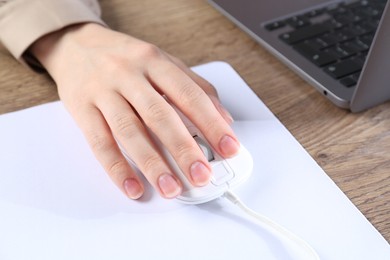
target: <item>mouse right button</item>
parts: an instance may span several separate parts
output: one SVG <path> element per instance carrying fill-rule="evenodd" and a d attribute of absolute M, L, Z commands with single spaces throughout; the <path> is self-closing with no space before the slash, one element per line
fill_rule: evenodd
<path fill-rule="evenodd" d="M 230 167 L 222 162 L 217 162 L 219 163 L 212 164 L 212 169 L 213 173 L 211 179 L 211 183 L 215 185 L 215 186 L 219 186 L 225 184 L 229 181 L 234 178 L 234 174 Z"/>

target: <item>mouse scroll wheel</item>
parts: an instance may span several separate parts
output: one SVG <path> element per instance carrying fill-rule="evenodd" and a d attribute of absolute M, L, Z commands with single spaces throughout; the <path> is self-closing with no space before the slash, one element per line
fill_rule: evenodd
<path fill-rule="evenodd" d="M 202 151 L 209 162 L 215 160 L 213 153 L 211 149 L 207 143 L 201 138 L 199 136 L 195 135 L 193 137 Z"/>

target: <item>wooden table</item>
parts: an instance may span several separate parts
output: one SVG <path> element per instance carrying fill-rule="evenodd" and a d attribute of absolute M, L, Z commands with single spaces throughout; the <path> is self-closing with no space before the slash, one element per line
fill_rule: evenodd
<path fill-rule="evenodd" d="M 337 108 L 239 29 L 203 0 L 146 0 L 142 1 L 130 0 L 102 0 L 103 18 L 113 28 L 153 43 L 172 54 L 180 58 L 190 66 L 217 60 L 227 61 L 235 68 L 263 101 L 306 149 L 311 155 L 387 240 L 390 241 L 390 102 L 362 113 L 356 114 Z M 56 88 L 48 76 L 34 73 L 22 66 L 11 57 L 4 48 L 0 46 L 0 114 L 59 99 Z"/>

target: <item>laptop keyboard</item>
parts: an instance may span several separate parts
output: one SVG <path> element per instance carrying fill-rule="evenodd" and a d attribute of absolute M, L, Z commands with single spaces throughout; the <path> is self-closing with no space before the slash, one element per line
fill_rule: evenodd
<path fill-rule="evenodd" d="M 387 0 L 361 0 L 363 1 L 344 2 L 321 8 L 266 24 L 265 28 L 270 31 L 275 31 L 283 28 L 283 32 L 279 36 L 280 39 L 335 79 L 339 80 L 341 84 L 347 87 L 352 87 L 356 85 L 366 59 L 367 54 L 379 23 Z"/>

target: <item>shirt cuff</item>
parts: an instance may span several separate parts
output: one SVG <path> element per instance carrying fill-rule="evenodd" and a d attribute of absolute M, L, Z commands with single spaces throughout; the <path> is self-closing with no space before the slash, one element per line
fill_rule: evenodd
<path fill-rule="evenodd" d="M 66 0 L 13 0 L 1 7 L 0 12 L 0 40 L 3 44 L 11 53 L 15 58 L 24 63 L 23 55 L 30 45 L 43 36 L 47 34 L 61 29 L 70 25 L 87 22 L 92 22 L 105 25 L 100 16 L 100 10 L 96 1 Z"/>

